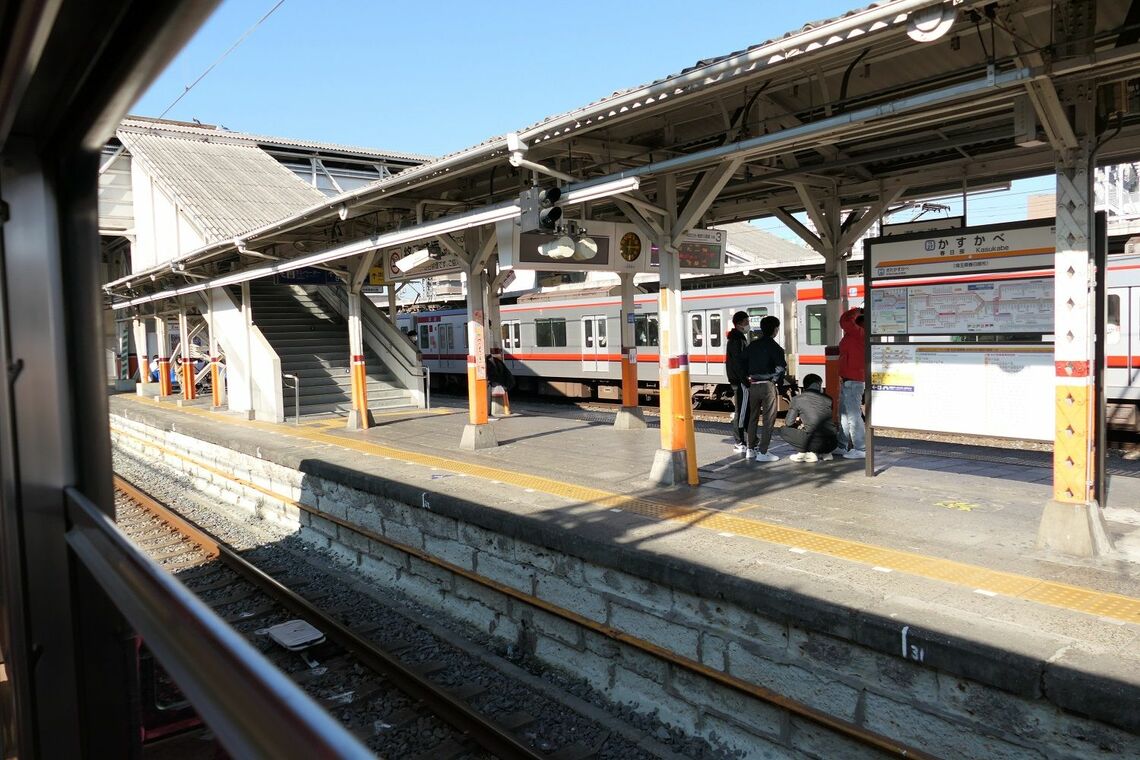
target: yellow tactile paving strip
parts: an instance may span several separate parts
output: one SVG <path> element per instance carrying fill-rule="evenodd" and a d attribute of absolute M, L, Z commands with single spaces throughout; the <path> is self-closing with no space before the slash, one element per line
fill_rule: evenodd
<path fill-rule="evenodd" d="M 322 423 L 298 426 L 242 420 L 191 407 L 174 408 L 163 406 L 166 410 L 185 413 L 229 425 L 256 428 L 298 438 L 439 469 L 553 495 L 605 509 L 616 509 L 657 520 L 688 524 L 705 529 L 753 539 L 965 587 L 988 594 L 1004 596 L 1140 625 L 1140 599 L 1001 571 L 925 555 L 886 548 L 699 507 L 671 505 L 643 497 L 626 495 L 497 467 L 453 460 L 443 456 L 409 451 L 367 441 L 322 432 L 335 426 Z M 154 402 L 131 398 L 141 405 L 152 406 Z M 444 410 L 432 410 L 421 414 L 449 413 Z M 335 428 L 344 424 L 338 419 Z"/>

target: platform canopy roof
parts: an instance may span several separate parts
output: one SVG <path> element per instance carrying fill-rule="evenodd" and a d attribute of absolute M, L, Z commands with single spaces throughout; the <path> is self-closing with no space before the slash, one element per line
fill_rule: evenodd
<path fill-rule="evenodd" d="M 886 0 L 733 53 L 700 62 L 674 75 L 616 93 L 518 130 L 527 160 L 581 184 L 636 176 L 641 188 L 624 196 L 634 207 L 611 198 L 591 204 L 590 218 L 621 220 L 659 204 L 664 176 L 675 182 L 679 218 L 686 229 L 774 215 L 784 217 L 813 205 L 821 193 L 834 197 L 842 208 L 873 211 L 882 198 L 921 198 L 1051 172 L 1058 149 L 1077 146 L 1063 107 L 1065 97 L 1097 97 L 1102 107 L 1100 163 L 1122 162 L 1140 157 L 1140 116 L 1134 78 L 1140 75 L 1140 0 L 996 0 Z M 404 242 L 420 222 L 426 238 L 441 227 L 432 222 L 511 205 L 531 182 L 531 170 L 512 166 L 508 136 L 500 136 L 313 205 L 300 212 L 188 254 L 175 265 L 133 275 L 106 286 L 118 307 L 269 273 L 271 269 L 299 265 L 329 251 L 328 267 L 371 248 L 388 246 L 396 229 Z M 242 254 L 242 248 L 280 258 L 274 266 Z M 949 30 L 927 42 L 938 17 L 946 20 Z"/>

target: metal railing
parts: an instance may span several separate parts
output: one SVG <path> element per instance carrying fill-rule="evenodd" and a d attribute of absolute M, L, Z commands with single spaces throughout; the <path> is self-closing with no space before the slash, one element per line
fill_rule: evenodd
<path fill-rule="evenodd" d="M 65 490 L 72 528 L 66 533 L 69 546 L 169 674 L 232 757 L 311 758 L 370 758 L 374 755 L 243 638 L 157 564 L 141 553 L 97 506 L 73 487 Z"/>
<path fill-rule="evenodd" d="M 295 401 L 295 419 L 294 424 L 299 426 L 299 399 L 300 379 L 297 375 L 285 373 L 281 373 L 283 378 L 289 378 L 294 381 L 292 386 L 285 386 L 286 388 L 291 387 L 294 389 Z"/>

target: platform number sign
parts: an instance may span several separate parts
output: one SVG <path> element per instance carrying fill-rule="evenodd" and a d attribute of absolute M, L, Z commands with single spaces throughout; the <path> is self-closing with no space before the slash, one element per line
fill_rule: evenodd
<path fill-rule="evenodd" d="M 910 630 L 910 626 L 904 626 L 901 631 L 902 656 L 905 659 L 913 660 L 922 663 L 925 659 L 925 648 L 908 640 L 908 634 Z"/>

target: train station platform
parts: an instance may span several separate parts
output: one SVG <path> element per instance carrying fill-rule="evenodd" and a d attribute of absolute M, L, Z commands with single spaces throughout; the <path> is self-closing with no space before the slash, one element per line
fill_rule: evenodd
<path fill-rule="evenodd" d="M 683 643 L 681 593 L 700 599 L 704 613 L 721 603 L 774 622 L 774 628 L 744 626 L 760 640 L 784 636 L 784 653 L 862 676 L 836 676 L 846 697 L 819 697 L 847 720 L 874 722 L 868 697 L 900 689 L 952 713 L 938 721 L 983 721 L 982 731 L 1031 736 L 1053 730 L 1053 741 L 1073 752 L 1139 752 L 1140 717 L 1133 708 L 1140 702 L 1140 463 L 1112 456 L 1106 514 L 1114 555 L 1082 560 L 1043 552 L 1034 547 L 1041 510 L 1051 495 L 1051 455 L 1044 451 L 1015 451 L 880 437 L 874 479 L 864 476 L 864 461 L 789 462 L 790 448 L 773 442 L 779 462 L 757 464 L 733 453 L 727 431 L 714 424 L 698 423 L 699 487 L 656 488 L 646 479 L 659 441 L 659 430 L 615 431 L 611 415 L 515 404 L 516 415 L 494 421 L 500 446 L 472 453 L 457 449 L 467 411 L 444 408 L 378 415 L 376 428 L 348 433 L 341 418 L 287 424 L 255 422 L 207 410 L 118 395 L 109 399 L 116 445 L 159 431 L 183 436 L 460 521 L 673 591 L 673 605 L 657 619 L 660 636 Z M 728 673 L 756 654 L 747 646 L 713 654 L 701 633 L 690 655 Z M 1062 726 L 1071 714 L 1094 719 L 1099 731 Z M 583 577 L 582 585 L 620 585 L 604 573 Z M 1018 710 L 996 710 L 998 693 L 1020 700 Z M 649 587 L 626 584 L 621 594 L 652 597 Z M 880 717 L 905 734 L 904 721 Z M 465 550 L 451 545 L 440 550 L 464 557 Z M 604 622 L 615 624 L 610 606 Z"/>

